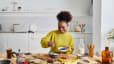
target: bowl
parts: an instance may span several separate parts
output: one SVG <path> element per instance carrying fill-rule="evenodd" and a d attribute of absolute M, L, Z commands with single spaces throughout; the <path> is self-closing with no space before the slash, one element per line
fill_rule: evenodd
<path fill-rule="evenodd" d="M 56 58 L 60 57 L 60 54 L 55 53 L 53 52 L 49 52 L 49 56 L 52 58 Z"/>
<path fill-rule="evenodd" d="M 62 52 L 67 52 L 68 51 L 66 47 L 59 47 L 58 50 L 60 50 Z"/>
<path fill-rule="evenodd" d="M 11 64 L 11 61 L 6 59 L 2 59 L 2 61 L 0 58 L 0 64 Z"/>

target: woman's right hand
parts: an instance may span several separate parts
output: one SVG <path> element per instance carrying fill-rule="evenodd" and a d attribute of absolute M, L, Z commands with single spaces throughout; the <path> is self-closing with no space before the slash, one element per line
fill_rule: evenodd
<path fill-rule="evenodd" d="M 48 44 L 49 47 L 55 47 L 55 44 L 51 41 L 49 41 Z"/>

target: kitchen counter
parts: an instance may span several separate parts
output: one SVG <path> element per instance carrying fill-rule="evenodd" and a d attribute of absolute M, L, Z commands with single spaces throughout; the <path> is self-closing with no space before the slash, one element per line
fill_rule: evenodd
<path fill-rule="evenodd" d="M 22 57 L 25 62 L 25 58 L 27 62 L 28 61 L 33 61 L 37 63 L 41 62 L 39 63 L 41 64 L 47 64 L 47 62 L 45 62 L 49 59 L 53 59 L 51 58 L 50 58 L 48 54 L 33 54 L 29 55 L 23 55 Z M 84 57 L 80 57 L 78 60 L 78 64 L 101 64 L 101 56 L 94 56 L 93 58 L 86 56 L 82 56 Z M 72 54 L 64 55 L 64 54 L 60 56 L 64 57 L 69 58 L 68 60 L 70 61 L 71 58 L 73 60 L 72 58 L 77 58 L 77 54 Z M 57 60 L 59 59 L 54 59 L 54 63 L 52 64 L 56 63 L 55 64 L 59 63 L 57 64 L 62 64 L 62 61 Z M 16 64 L 16 57 L 14 57 L 10 59 L 13 64 Z M 6 56 L 6 54 L 0 54 L 0 58 L 7 59 Z M 70 63 L 73 64 L 75 63 Z M 62 57 L 60 57 L 60 58 L 61 58 Z M 76 62 L 77 62 L 77 61 L 76 60 Z M 67 64 L 67 63 L 66 62 L 66 64 Z"/>

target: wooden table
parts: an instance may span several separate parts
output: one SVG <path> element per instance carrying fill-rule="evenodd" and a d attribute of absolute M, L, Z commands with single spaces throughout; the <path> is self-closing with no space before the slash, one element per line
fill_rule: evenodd
<path fill-rule="evenodd" d="M 82 56 L 84 57 L 80 57 L 78 60 L 78 64 L 101 64 L 101 56 L 94 56 L 93 58 L 86 56 Z M 32 57 L 33 55 L 33 57 L 39 55 L 37 56 L 41 56 L 44 57 L 42 56 L 46 54 L 38 54 L 40 55 L 36 54 L 32 54 L 31 56 L 29 55 L 28 57 Z M 7 59 L 6 56 L 6 54 L 0 54 L 0 59 L 3 58 L 3 59 Z M 12 58 L 10 59 L 13 64 L 16 64 L 16 58 Z M 25 55 L 23 55 L 23 59 L 24 61 L 27 56 Z M 35 58 L 28 58 L 32 60 L 33 59 Z M 42 64 L 45 64 L 43 61 Z M 77 54 L 73 54 L 71 55 L 75 55 Z M 45 58 L 47 57 L 45 56 L 44 56 Z M 38 62 L 38 59 L 37 60 Z M 40 60 L 39 59 L 39 61 L 40 61 Z"/>

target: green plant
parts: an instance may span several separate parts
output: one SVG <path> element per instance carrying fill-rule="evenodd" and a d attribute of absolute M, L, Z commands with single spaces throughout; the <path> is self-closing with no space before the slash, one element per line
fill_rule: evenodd
<path fill-rule="evenodd" d="M 108 36 L 107 39 L 109 40 L 110 39 L 114 39 L 114 29 L 112 29 L 112 31 L 111 29 L 107 35 Z"/>

